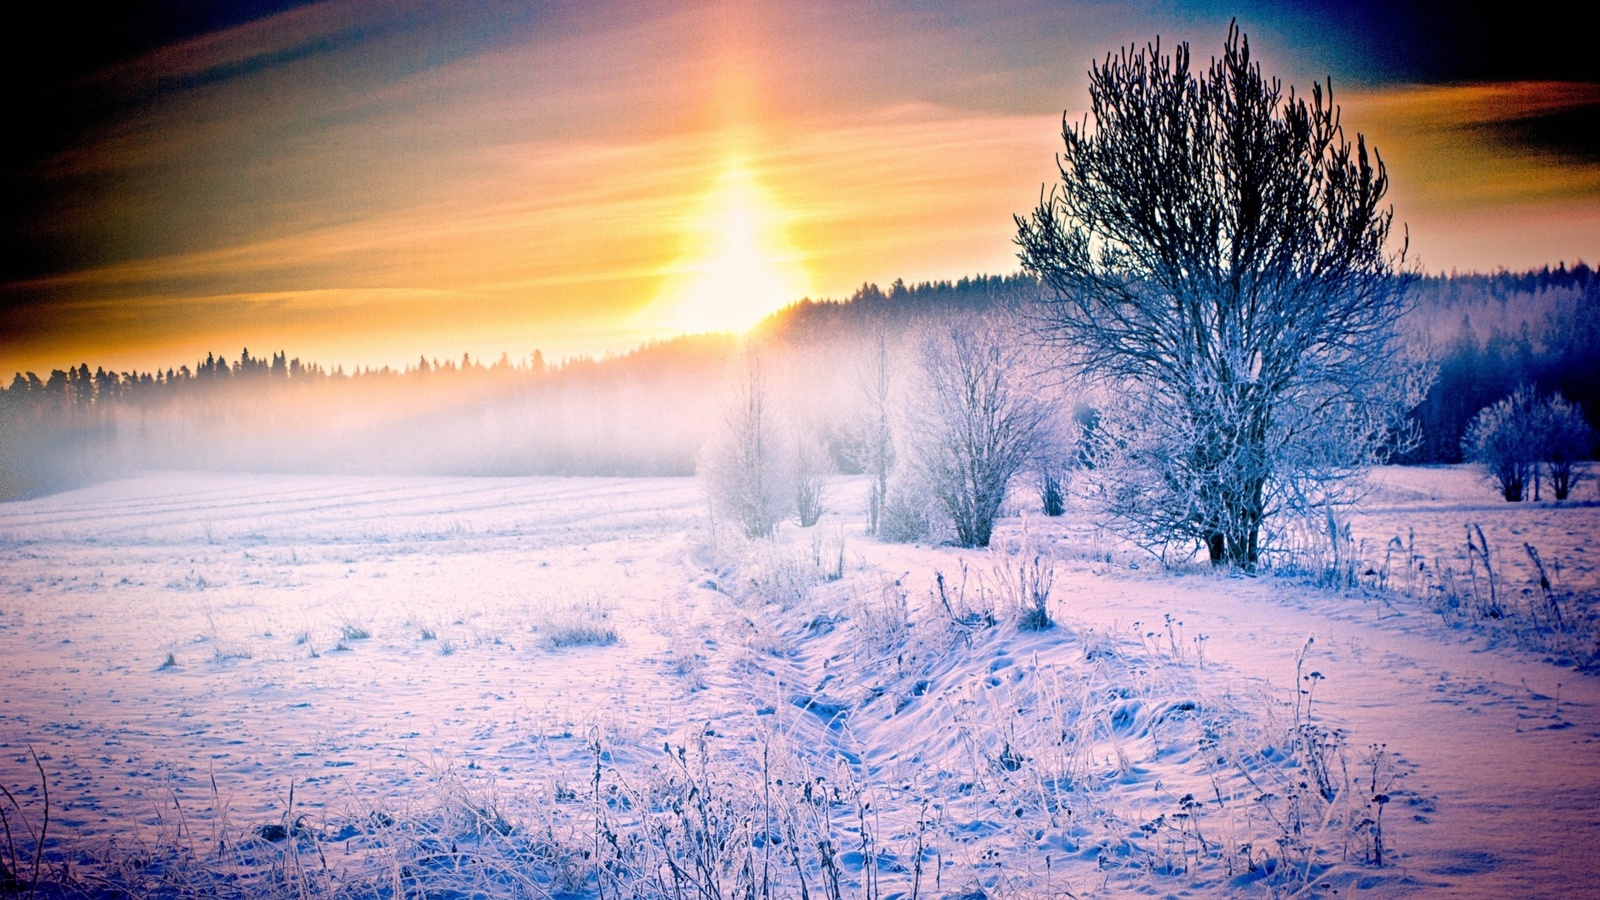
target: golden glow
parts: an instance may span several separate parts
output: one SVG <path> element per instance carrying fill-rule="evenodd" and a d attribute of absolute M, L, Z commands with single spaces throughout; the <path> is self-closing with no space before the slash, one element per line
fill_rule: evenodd
<path fill-rule="evenodd" d="M 207 353 L 269 348 L 332 365 L 404 365 L 428 357 L 601 354 L 688 331 L 741 329 L 800 297 L 843 298 L 860 285 L 1016 271 L 1013 214 L 1029 211 L 1056 180 L 1062 108 L 1077 122 L 1088 100 L 1083 70 L 1109 46 L 1166 31 L 1160 16 L 1087 16 L 1076 3 L 1024 4 L 1018 16 L 937 15 L 924 4 L 702 0 L 679 3 L 457 5 L 326 0 L 154 51 L 94 76 L 112 118 L 40 165 L 37 189 L 61 192 L 47 217 L 15 225 L 62 262 L 0 287 L 0 377 L 87 362 L 123 370 L 193 363 Z M 1600 165 L 1507 142 L 1502 123 L 1592 107 L 1594 85 L 1525 84 L 1382 87 L 1339 95 L 1347 127 L 1381 149 L 1394 183 L 1390 199 L 1428 270 L 1514 268 L 1593 257 L 1600 242 Z"/>
<path fill-rule="evenodd" d="M 673 332 L 744 332 L 775 311 L 810 294 L 810 283 L 799 251 L 788 241 L 788 216 L 761 183 L 754 169 L 743 157 L 735 156 L 728 162 L 689 223 L 684 242 L 686 250 L 654 302 L 641 313 L 642 326 Z"/>
<path fill-rule="evenodd" d="M 1563 159 L 1496 139 L 1495 125 L 1578 110 L 1600 103 L 1600 85 L 1517 82 L 1513 83 L 1401 87 L 1356 94 L 1343 103 L 1348 120 L 1380 150 L 1391 171 L 1396 192 L 1421 211 L 1454 210 L 1482 211 L 1485 206 L 1497 207 L 1591 199 L 1600 187 L 1600 165 Z"/>

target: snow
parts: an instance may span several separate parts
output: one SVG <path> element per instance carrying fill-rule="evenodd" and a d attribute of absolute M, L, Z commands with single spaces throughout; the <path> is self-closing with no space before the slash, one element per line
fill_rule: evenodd
<path fill-rule="evenodd" d="M 332 888 L 386 897 L 434 878 L 456 890 L 529 897 L 668 884 L 666 859 L 715 845 L 726 879 L 739 852 L 793 876 L 785 847 L 831 840 L 843 894 L 868 896 L 1343 895 L 1578 896 L 1592 890 L 1600 828 L 1600 688 L 1593 677 L 1528 648 L 1498 623 L 1446 622 L 1425 598 L 1317 586 L 1305 578 L 1229 576 L 1182 565 L 1165 570 L 1076 520 L 1005 519 L 991 551 L 881 544 L 860 534 L 865 484 L 849 479 L 834 488 L 836 511 L 811 530 L 787 526 L 772 544 L 748 545 L 710 527 L 699 486 L 687 479 L 385 478 L 158 473 L 0 507 L 0 777 L 15 838 L 0 860 L 27 878 L 45 801 L 34 753 L 48 786 L 50 822 L 42 878 L 91 891 L 112 884 L 181 896 Z M 1466 566 L 1464 526 L 1481 524 L 1508 594 L 1523 598 L 1532 573 L 1522 542 L 1536 546 L 1574 611 L 1599 591 L 1590 542 L 1600 529 L 1592 482 L 1567 504 L 1501 504 L 1470 469 L 1383 469 L 1348 525 L 1366 560 L 1397 536 L 1434 564 Z M 1054 570 L 1048 630 L 1017 629 L 1011 583 L 1035 550 Z M 730 813 L 720 846 L 682 810 L 689 796 Z M 810 849 L 800 864 L 820 897 L 830 862 Z M 1372 816 L 1381 807 L 1384 861 L 1376 864 Z M 1312 757 L 1327 765 L 1328 791 L 1319 791 Z"/>

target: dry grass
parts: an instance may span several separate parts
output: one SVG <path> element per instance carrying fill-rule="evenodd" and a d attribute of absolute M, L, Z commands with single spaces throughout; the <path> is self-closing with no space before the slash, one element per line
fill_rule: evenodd
<path fill-rule="evenodd" d="M 595 596 L 585 596 L 563 601 L 550 601 L 534 608 L 532 628 L 541 643 L 548 649 L 557 649 L 590 646 L 606 646 L 616 643 L 618 636 L 612 620 L 615 610 L 614 605 Z"/>
<path fill-rule="evenodd" d="M 1359 592 L 1385 603 L 1420 603 L 1439 616 L 1445 626 L 1470 628 L 1550 656 L 1554 661 L 1586 670 L 1600 668 L 1600 600 L 1564 585 L 1559 560 L 1548 566 L 1536 545 L 1525 541 L 1506 549 L 1492 544 L 1478 523 L 1466 522 L 1456 552 L 1420 550 L 1414 532 L 1392 537 L 1380 549 L 1353 537 L 1349 525 L 1329 516 L 1321 529 L 1302 526 L 1284 535 L 1283 547 L 1272 560 L 1272 569 L 1280 574 L 1308 581 L 1329 590 Z M 1512 568 L 1505 552 L 1526 558 L 1527 582 L 1507 577 Z"/>

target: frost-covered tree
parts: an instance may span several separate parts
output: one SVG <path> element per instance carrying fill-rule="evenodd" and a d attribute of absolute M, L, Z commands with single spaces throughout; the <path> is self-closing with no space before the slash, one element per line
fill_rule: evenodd
<path fill-rule="evenodd" d="M 794 491 L 794 508 L 799 525 L 805 529 L 816 524 L 825 510 L 828 484 L 835 471 L 834 465 L 826 444 L 814 434 L 800 434 L 795 435 L 792 459 L 793 463 L 792 483 Z"/>
<path fill-rule="evenodd" d="M 758 356 L 749 355 L 735 388 L 726 405 L 720 429 L 703 447 L 697 468 L 713 510 L 738 522 L 745 535 L 751 538 L 771 537 L 774 527 L 789 513 L 794 497 L 787 454 L 789 443 L 774 409 Z"/>
<path fill-rule="evenodd" d="M 888 338 L 881 329 L 872 335 L 866 355 L 857 370 L 857 378 L 863 403 L 861 414 L 853 425 L 853 453 L 855 460 L 868 477 L 868 531 L 872 534 L 881 534 L 882 521 L 896 459 L 893 420 L 894 409 L 893 368 Z"/>
<path fill-rule="evenodd" d="M 1381 204 L 1389 183 L 1383 164 L 1358 134 L 1353 145 L 1344 133 L 1330 87 L 1302 96 L 1263 75 L 1238 27 L 1231 27 L 1221 55 L 1204 72 L 1192 72 L 1186 43 L 1165 56 L 1158 43 L 1109 56 L 1090 70 L 1091 115 L 1078 125 L 1064 121 L 1059 184 L 1029 217 L 1016 217 L 1022 264 L 1046 287 L 1035 316 L 1036 334 L 1061 352 L 1061 363 L 1107 390 L 1097 433 L 1095 471 L 1114 521 L 1148 547 L 1197 541 L 1215 562 L 1253 569 L 1263 549 L 1263 526 L 1276 512 L 1339 503 L 1347 477 L 1383 458 L 1425 383 L 1405 367 L 1396 326 L 1406 304 L 1405 251 L 1388 249 L 1393 210 Z"/>
<path fill-rule="evenodd" d="M 1065 513 L 1065 494 L 1062 471 L 1049 465 L 1040 468 L 1038 486 L 1041 504 L 1041 510 L 1045 516 L 1058 517 Z"/>
<path fill-rule="evenodd" d="M 1032 385 L 1024 383 L 1026 372 L 1019 347 L 991 320 L 959 320 L 927 336 L 921 347 L 919 377 L 909 424 L 912 448 L 920 478 L 952 523 L 958 544 L 968 547 L 987 547 L 1009 484 L 1033 459 L 1048 431 L 1053 410 Z"/>
<path fill-rule="evenodd" d="M 1584 418 L 1581 407 L 1566 400 L 1560 393 L 1556 393 L 1539 406 L 1535 414 L 1535 428 L 1538 439 L 1540 460 L 1548 471 L 1552 489 L 1558 502 L 1566 500 L 1578 480 L 1578 473 L 1574 466 L 1576 462 L 1587 458 L 1594 448 L 1595 434 Z"/>
<path fill-rule="evenodd" d="M 1541 452 L 1538 430 L 1538 409 L 1531 389 L 1523 386 L 1512 394 L 1482 409 L 1467 427 L 1461 445 L 1463 459 L 1484 465 L 1506 502 L 1521 502 L 1540 461 Z"/>

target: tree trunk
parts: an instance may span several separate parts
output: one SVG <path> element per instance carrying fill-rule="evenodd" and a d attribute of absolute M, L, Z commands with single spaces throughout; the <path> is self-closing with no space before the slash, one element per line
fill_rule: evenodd
<path fill-rule="evenodd" d="M 1571 465 L 1567 463 L 1551 463 L 1550 474 L 1553 492 L 1557 501 L 1565 501 L 1569 496 L 1571 484 Z"/>
<path fill-rule="evenodd" d="M 1208 536 L 1206 542 L 1210 561 L 1213 566 L 1221 566 L 1226 561 L 1226 538 L 1221 532 L 1214 532 Z"/>

